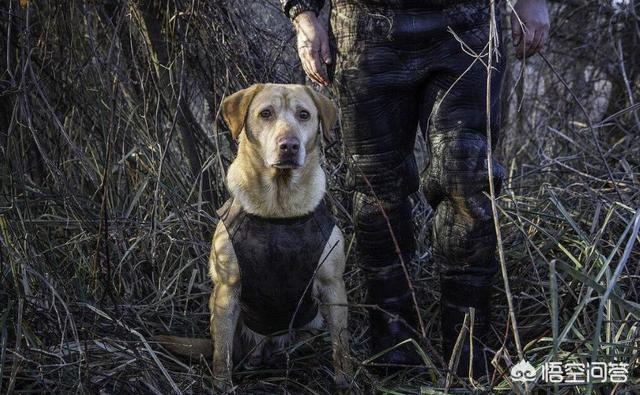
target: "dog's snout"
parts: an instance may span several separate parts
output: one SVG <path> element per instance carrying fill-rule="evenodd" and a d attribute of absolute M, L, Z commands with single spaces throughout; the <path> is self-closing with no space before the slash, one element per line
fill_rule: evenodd
<path fill-rule="evenodd" d="M 300 142 L 298 138 L 290 137 L 285 137 L 278 140 L 278 145 L 281 153 L 289 153 L 293 154 L 298 152 L 300 147 Z"/>

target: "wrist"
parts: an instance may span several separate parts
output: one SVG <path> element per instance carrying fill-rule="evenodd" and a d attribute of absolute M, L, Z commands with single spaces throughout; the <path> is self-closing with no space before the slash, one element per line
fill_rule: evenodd
<path fill-rule="evenodd" d="M 298 17 L 303 16 L 303 19 L 309 18 L 309 19 L 318 17 L 317 16 L 320 11 L 315 9 L 308 4 L 304 2 L 300 2 L 293 5 L 288 11 L 288 15 L 291 21 L 295 23 L 296 20 L 301 19 Z"/>
<path fill-rule="evenodd" d="M 312 11 L 306 11 L 297 15 L 293 22 L 293 26 L 296 33 L 301 30 L 306 30 L 310 28 L 316 28 L 318 24 L 318 20 L 316 14 Z"/>
<path fill-rule="evenodd" d="M 308 10 L 300 12 L 298 14 L 291 18 L 293 23 L 296 27 L 301 24 L 306 23 L 310 23 L 315 24 L 316 21 L 317 23 L 317 17 L 314 11 Z"/>

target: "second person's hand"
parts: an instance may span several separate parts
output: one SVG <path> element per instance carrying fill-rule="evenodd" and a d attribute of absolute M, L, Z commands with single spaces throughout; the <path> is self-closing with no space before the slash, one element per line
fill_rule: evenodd
<path fill-rule="evenodd" d="M 519 0 L 513 8 L 513 14 L 511 18 L 513 43 L 516 48 L 515 55 L 519 59 L 531 56 L 543 49 L 548 39 L 549 31 L 549 11 L 545 0 Z"/>
<path fill-rule="evenodd" d="M 322 85 L 329 85 L 329 80 L 325 65 L 332 62 L 329 46 L 329 39 L 327 31 L 319 22 L 314 12 L 308 11 L 300 14 L 293 21 L 297 36 L 297 48 L 298 54 L 305 72 L 312 80 Z"/>

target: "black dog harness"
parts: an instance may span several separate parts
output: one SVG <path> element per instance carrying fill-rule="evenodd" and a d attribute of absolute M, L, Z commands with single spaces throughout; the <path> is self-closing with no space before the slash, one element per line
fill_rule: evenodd
<path fill-rule="evenodd" d="M 318 205 L 314 211 L 304 216 L 287 218 L 267 218 L 247 213 L 233 197 L 227 201 L 218 213 L 226 228 L 233 246 L 239 264 L 241 281 L 241 292 L 240 301 L 243 323 L 254 332 L 265 335 L 289 329 L 292 319 L 294 328 L 302 327 L 312 321 L 317 315 L 318 307 L 312 296 L 312 283 L 315 271 L 325 257 L 321 256 L 335 224 L 323 202 Z"/>

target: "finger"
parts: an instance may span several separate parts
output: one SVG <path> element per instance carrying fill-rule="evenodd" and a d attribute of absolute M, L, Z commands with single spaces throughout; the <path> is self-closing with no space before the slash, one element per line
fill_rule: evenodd
<path fill-rule="evenodd" d="M 322 60 L 324 64 L 330 64 L 332 61 L 330 51 L 330 46 L 327 38 L 323 39 L 322 39 L 320 47 L 320 55 Z"/>
<path fill-rule="evenodd" d="M 525 40 L 521 38 L 515 50 L 515 54 L 517 59 L 521 59 L 526 55 L 526 51 Z"/>
<path fill-rule="evenodd" d="M 315 71 L 311 63 L 307 61 L 306 64 L 306 72 L 308 77 L 313 81 L 319 84 L 322 84 L 322 82 L 318 75 Z"/>
<path fill-rule="evenodd" d="M 305 55 L 301 57 L 301 61 L 303 69 L 304 70 L 306 75 L 311 79 L 315 81 L 315 78 L 313 74 L 313 71 L 306 55 Z"/>
<path fill-rule="evenodd" d="M 523 31 L 521 40 L 518 46 L 516 55 L 518 59 L 521 59 L 529 56 L 530 49 L 532 45 L 534 37 L 534 32 L 529 28 L 525 25 L 522 30 Z"/>
<path fill-rule="evenodd" d="M 325 69 L 321 63 L 320 54 L 318 51 L 313 58 L 312 68 L 313 67 L 315 72 L 322 82 L 323 86 L 324 85 L 328 84 L 328 77 L 327 77 Z"/>
<path fill-rule="evenodd" d="M 524 57 L 524 53 L 523 46 L 524 48 L 523 42 L 520 42 L 518 46 L 517 46 L 515 50 L 515 54 L 516 58 L 520 60 L 521 59 Z"/>
<path fill-rule="evenodd" d="M 537 53 L 541 52 L 544 48 L 548 37 L 548 33 L 549 29 L 548 25 L 542 24 L 541 24 L 539 28 L 537 30 L 538 41 L 536 49 L 536 53 Z"/>
<path fill-rule="evenodd" d="M 544 31 L 543 29 L 543 34 L 541 46 L 540 51 L 545 51 L 547 47 L 549 36 L 549 28 L 547 27 L 545 27 Z"/>
<path fill-rule="evenodd" d="M 312 80 L 317 83 L 324 86 L 324 82 L 321 76 L 317 71 L 315 66 L 312 60 L 310 60 L 308 64 L 309 70 L 309 75 Z"/>
<path fill-rule="evenodd" d="M 327 85 L 327 83 L 325 77 L 324 78 L 323 73 L 316 69 L 313 70 L 314 80 L 319 84 L 325 86 L 323 85 Z"/>
<path fill-rule="evenodd" d="M 537 33 L 539 37 L 538 36 L 538 41 L 536 49 L 536 53 L 538 53 L 542 51 L 544 45 L 545 39 L 545 31 L 543 27 L 541 27 L 538 31 Z"/>
<path fill-rule="evenodd" d="M 310 77 L 315 81 L 322 85 L 325 85 L 325 79 L 322 74 L 324 74 L 320 58 L 320 52 L 311 50 L 306 53 L 305 58 L 307 62 L 310 73 Z"/>
<path fill-rule="evenodd" d="M 521 41 L 522 37 L 522 27 L 520 21 L 514 13 L 511 18 L 512 32 L 512 39 L 514 47 L 518 47 Z"/>
<path fill-rule="evenodd" d="M 532 56 L 538 52 L 540 48 L 542 39 L 542 30 L 538 27 L 535 31 L 531 46 L 529 48 L 528 52 L 528 56 Z"/>
<path fill-rule="evenodd" d="M 524 33 L 524 43 L 526 55 L 528 56 L 532 47 L 533 47 L 535 38 L 535 29 L 531 27 L 527 26 L 525 26 Z"/>
<path fill-rule="evenodd" d="M 312 54 L 312 50 L 305 48 L 303 55 L 301 58 L 303 61 L 303 68 L 308 77 L 319 84 L 322 84 L 322 81 L 320 77 L 317 73 L 314 66 L 314 60 Z"/>
<path fill-rule="evenodd" d="M 302 67 L 306 75 L 307 74 L 309 77 L 309 71 L 306 59 L 306 55 L 302 49 L 300 49 L 299 52 L 299 58 L 301 62 Z"/>

